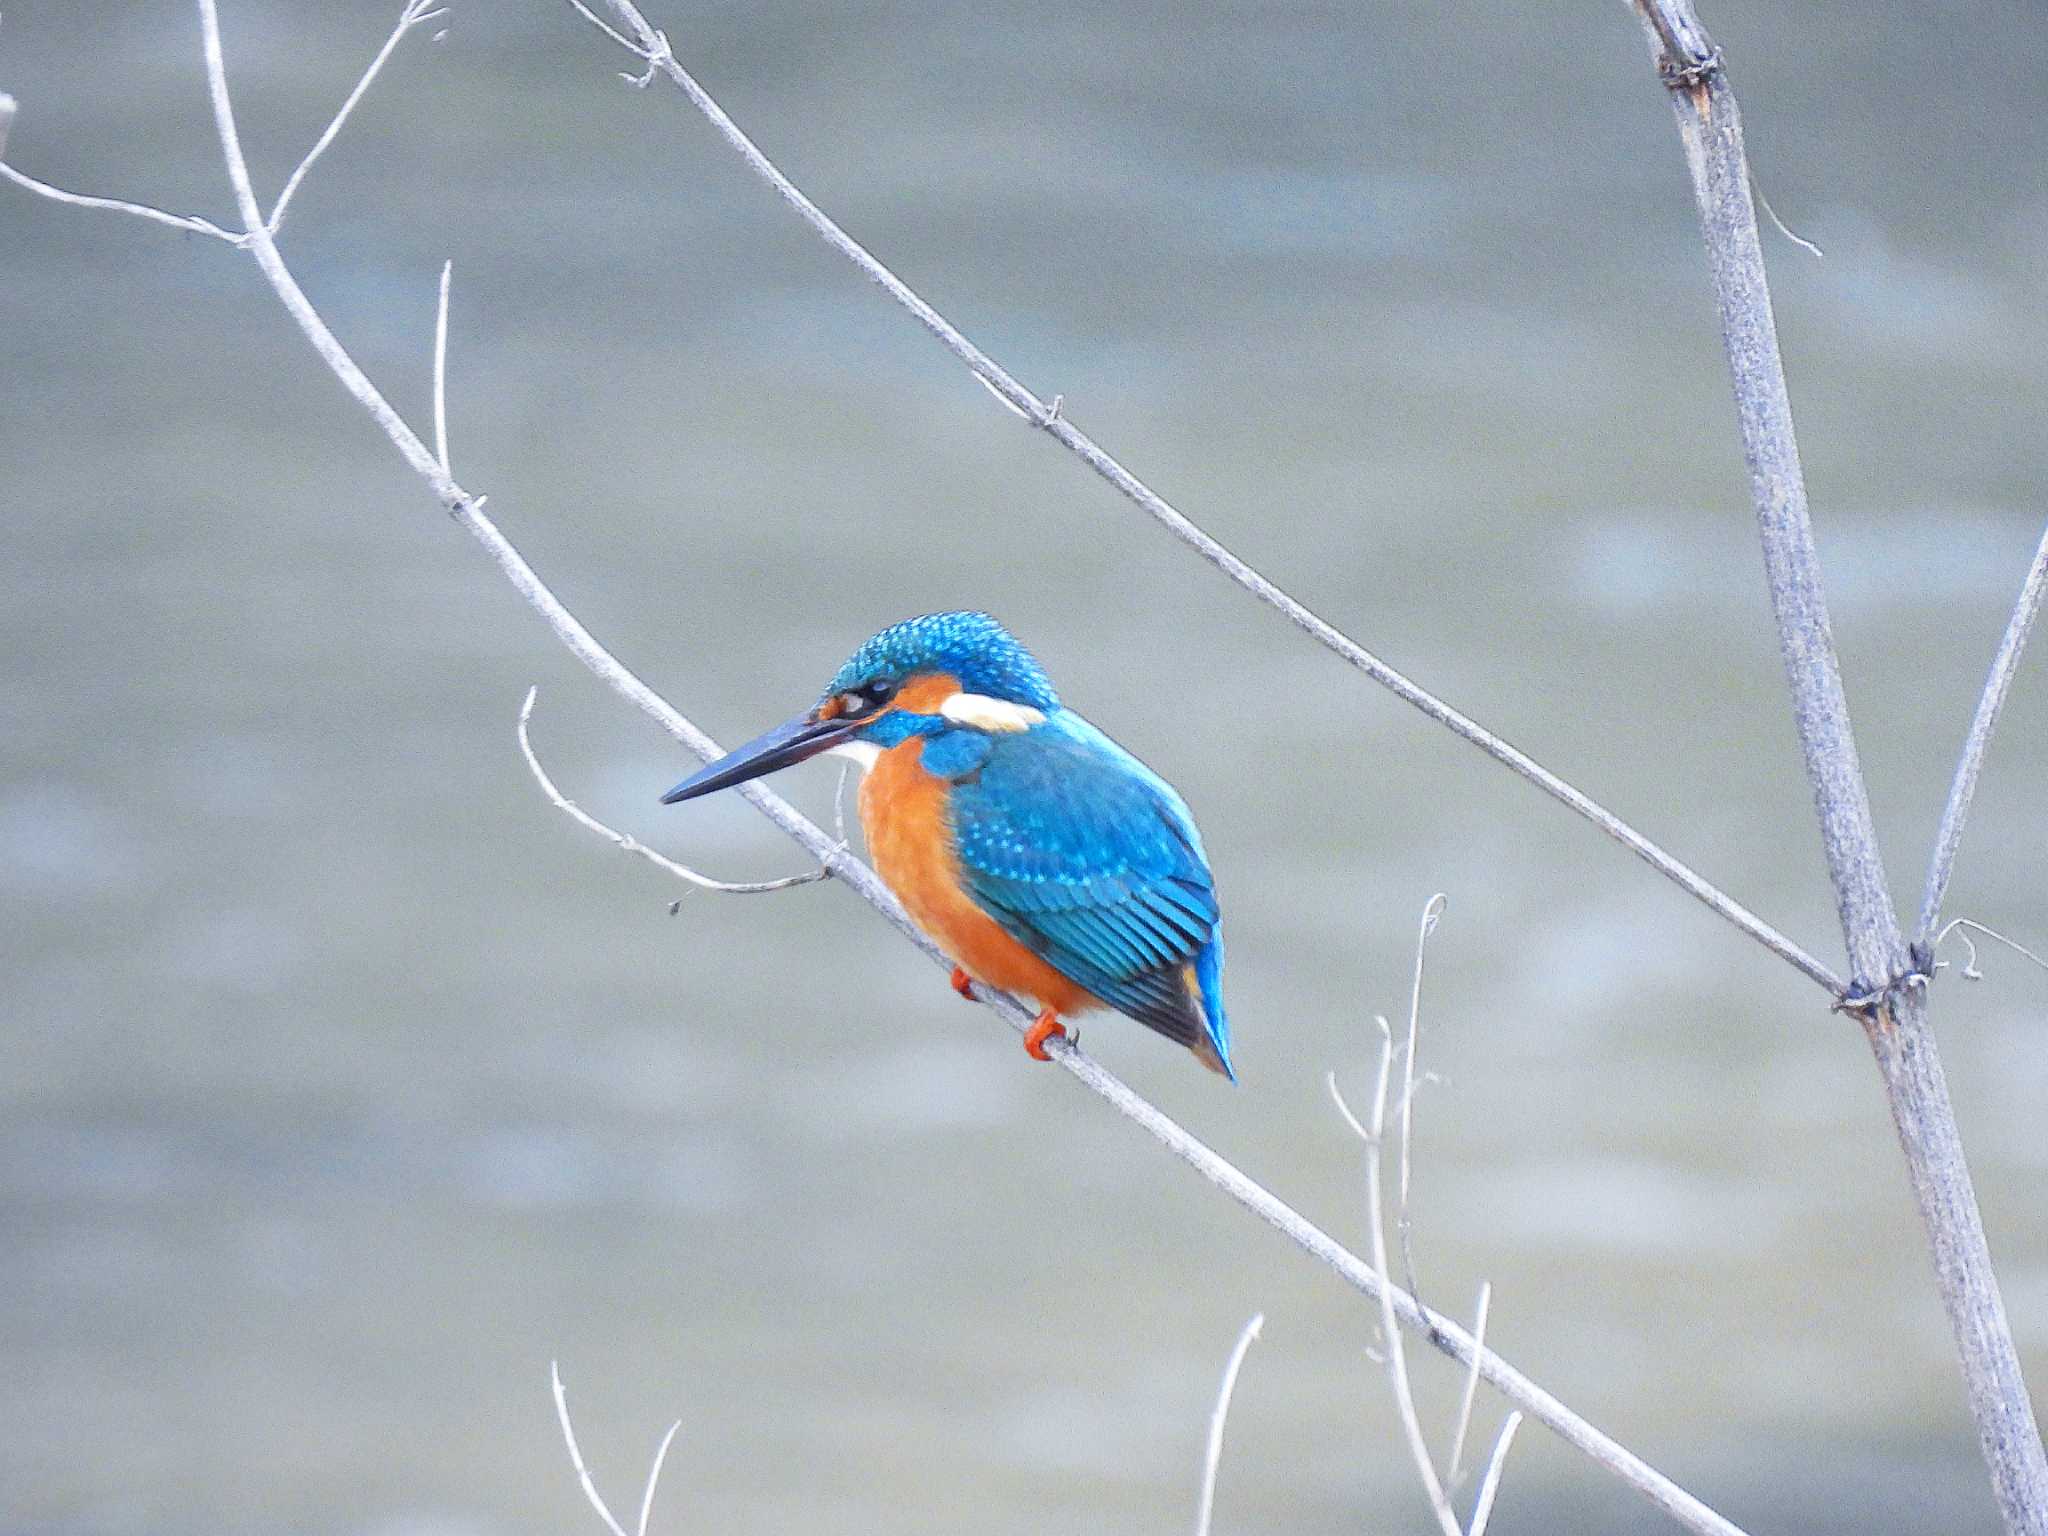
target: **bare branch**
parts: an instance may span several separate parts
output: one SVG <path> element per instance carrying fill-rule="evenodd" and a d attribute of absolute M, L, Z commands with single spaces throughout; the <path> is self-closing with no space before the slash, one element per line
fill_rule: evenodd
<path fill-rule="evenodd" d="M 243 246 L 245 239 L 203 218 L 176 214 L 148 205 L 125 200 L 73 193 L 34 178 L 0 160 L 0 176 L 29 192 L 53 201 L 76 207 L 124 213 L 185 232 L 205 235 L 236 246 Z M 5 98 L 11 118 L 12 98 Z"/>
<path fill-rule="evenodd" d="M 1400 673 L 1277 586 L 1198 527 L 1064 417 L 1059 396 L 1048 405 L 993 360 L 823 212 L 757 147 L 674 57 L 663 34 L 649 24 L 633 0 L 605 0 L 632 40 L 607 26 L 602 29 L 678 87 L 723 139 L 816 233 L 911 314 L 1009 408 L 1052 437 L 1211 564 L 1373 680 L 1582 816 L 1714 911 L 1837 996 L 1844 990 L 1841 979 L 1827 966 L 1630 825 L 1524 753 Z M 583 4 L 575 8 L 595 21 Z"/>
<path fill-rule="evenodd" d="M 265 223 L 272 237 L 280 229 L 290 202 L 315 163 L 328 148 L 407 33 L 415 27 L 448 13 L 436 0 L 408 0 L 396 25 L 325 129 L 289 177 Z"/>
<path fill-rule="evenodd" d="M 1962 837 L 1963 828 L 1993 734 L 2048 585 L 2048 530 L 2044 530 L 1985 682 L 1948 795 L 1927 876 L 1915 939 L 1931 945 Z"/>
<path fill-rule="evenodd" d="M 373 419 L 444 508 L 481 544 L 513 588 L 542 616 L 561 643 L 600 680 L 647 714 L 702 761 L 717 755 L 717 743 L 610 654 L 562 604 L 481 508 L 483 499 L 460 486 L 349 355 L 299 286 L 260 217 L 240 147 L 221 51 L 215 0 L 197 0 L 209 91 L 226 165 L 248 233 L 242 243 L 318 356 Z M 1067 1072 L 1218 1189 L 1276 1229 L 1362 1294 L 1377 1299 L 1389 1290 L 1380 1275 L 1322 1230 L 1186 1131 L 1067 1039 L 1055 1037 L 1046 1048 Z M 1496 1354 L 1477 1349 L 1471 1336 L 1452 1321 L 1426 1309 L 1405 1291 L 1392 1291 L 1394 1312 L 1401 1325 L 1427 1332 L 1433 1345 L 1459 1362 L 1477 1359 L 1481 1376 L 1578 1450 L 1702 1536 L 1742 1536 L 1740 1529 L 1589 1423 Z M 781 798 L 756 782 L 739 787 L 745 798 L 881 913 L 906 939 L 942 968 L 952 963 L 914 925 L 872 871 Z M 1005 994 L 977 986 L 974 993 L 1021 1035 L 1035 1021 L 1036 1010 Z"/>
<path fill-rule="evenodd" d="M 537 696 L 537 687 L 530 687 L 519 712 L 517 730 L 518 742 L 528 768 L 551 803 L 587 829 L 603 837 L 626 852 L 639 857 L 699 889 L 726 894 L 764 894 L 831 879 L 831 870 L 821 865 L 817 870 L 763 882 L 728 882 L 709 877 L 654 850 L 593 817 L 563 795 L 541 765 L 531 745 L 529 735 L 529 721 Z"/>
<path fill-rule="evenodd" d="M 1718 52 L 1685 0 L 1633 0 L 1650 36 L 1654 62 L 1669 91 L 1692 178 L 1719 313 L 1797 729 L 1819 816 L 1823 846 L 1856 985 L 1842 1002 L 1858 1015 L 1881 1071 L 1934 1264 L 1993 1489 L 2009 1533 L 2048 1536 L 2048 1465 L 2007 1319 L 1927 1012 L 1924 979 L 1909 952 L 1887 886 L 1836 657 L 1765 274 L 1738 107 Z"/>
<path fill-rule="evenodd" d="M 1210 1536 L 1215 1490 L 1220 1464 L 1228 1415 L 1238 1376 L 1250 1346 L 1260 1335 L 1264 1320 L 1264 1313 L 1253 1315 L 1242 1329 L 1225 1366 L 1210 1421 L 1205 1451 L 1204 1471 L 1194 1536 Z"/>

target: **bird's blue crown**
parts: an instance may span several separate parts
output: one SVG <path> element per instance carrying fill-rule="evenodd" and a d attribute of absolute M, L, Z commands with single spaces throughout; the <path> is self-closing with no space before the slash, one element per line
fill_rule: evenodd
<path fill-rule="evenodd" d="M 835 675 L 824 696 L 855 689 L 877 679 L 899 680 L 919 672 L 946 673 L 958 678 L 964 690 L 1050 711 L 1060 704 L 1049 678 L 1028 651 L 992 616 L 978 611 L 949 611 L 909 619 L 887 627 L 862 644 Z"/>

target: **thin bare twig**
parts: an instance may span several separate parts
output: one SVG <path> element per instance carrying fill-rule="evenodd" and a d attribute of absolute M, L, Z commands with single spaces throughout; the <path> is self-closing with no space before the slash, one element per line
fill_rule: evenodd
<path fill-rule="evenodd" d="M 1495 1442 L 1474 1508 L 1467 1536 L 1484 1536 L 1492 1513 L 1507 1455 L 1523 1419 L 1523 1414 L 1518 1410 L 1509 1413 Z"/>
<path fill-rule="evenodd" d="M 551 1362 L 551 1385 L 560 1428 L 572 1465 L 587 1500 L 613 1536 L 627 1536 L 625 1529 L 613 1515 L 598 1489 L 588 1469 L 575 1436 L 566 1400 L 566 1391 L 560 1375 L 557 1362 Z"/>
<path fill-rule="evenodd" d="M 1264 1321 L 1264 1313 L 1254 1315 L 1241 1330 L 1225 1366 L 1209 1425 L 1205 1449 L 1204 1470 L 1194 1536 L 1210 1536 L 1215 1492 L 1229 1411 L 1238 1376 L 1250 1346 L 1260 1335 Z"/>
<path fill-rule="evenodd" d="M 1947 798 L 1927 876 L 1915 939 L 1930 946 L 1953 870 L 1964 827 L 1981 770 L 2008 693 L 2048 586 L 2048 530 L 2044 530 L 1999 644 L 1967 734 Z"/>
<path fill-rule="evenodd" d="M 433 403 L 436 458 L 444 474 L 452 474 L 447 428 L 446 373 L 449 310 L 453 259 L 444 262 L 439 281 L 433 356 Z"/>
<path fill-rule="evenodd" d="M 1963 1372 L 1968 1400 L 2003 1521 L 2013 1536 L 2048 1536 L 2048 1467 L 1999 1288 L 1927 1011 L 1926 991 L 1889 894 L 1836 657 L 1770 301 L 1738 106 L 1720 57 L 1686 0 L 1633 0 L 1650 36 L 1652 58 L 1669 91 L 1693 183 L 1717 303 L 1787 678 L 1855 986 L 1843 1001 L 1859 1017 L 1881 1072 Z M 1966 772 L 1983 744 L 1965 754 Z"/>
<path fill-rule="evenodd" d="M 1447 1478 L 1454 1487 L 1461 1478 L 1462 1459 L 1474 1407 L 1479 1378 L 1476 1368 L 1467 1370 L 1447 1463 Z M 1483 1349 L 1490 1306 L 1491 1289 L 1490 1281 L 1481 1281 L 1475 1311 L 1473 1333 L 1476 1349 Z"/>
<path fill-rule="evenodd" d="M 408 0 L 396 25 L 325 129 L 290 175 L 264 224 L 273 237 L 278 233 L 290 203 L 313 166 L 329 147 L 402 40 L 414 27 L 447 14 L 446 7 L 438 7 L 438 0 Z"/>
<path fill-rule="evenodd" d="M 1977 952 L 1975 944 L 1963 930 L 1972 930 L 2019 954 L 2044 970 L 2048 970 L 2048 961 L 2034 951 L 1986 925 L 1967 918 L 1955 918 L 1942 928 L 1929 947 L 1930 957 L 1953 934 L 1970 952 L 1960 972 L 1964 978 L 1974 981 L 1983 979 L 1981 971 L 1977 969 Z M 1934 961 L 1936 967 L 1946 966 L 1947 962 Z"/>
<path fill-rule="evenodd" d="M 658 1446 L 645 1481 L 635 1536 L 646 1536 L 652 1509 L 668 1454 L 681 1425 L 681 1420 L 671 1423 Z M 1510 1420 L 1511 1424 L 1519 1421 L 1520 1414 L 1513 1414 Z"/>
<path fill-rule="evenodd" d="M 260 218 L 237 133 L 222 55 L 214 0 L 197 0 L 208 86 L 228 174 L 249 232 L 244 243 L 278 298 L 322 361 L 371 417 L 457 522 L 481 544 L 514 590 L 541 616 L 561 643 L 598 678 L 650 717 L 702 761 L 717 755 L 718 744 L 607 651 L 557 598 L 481 508 L 483 500 L 458 484 L 350 356 L 301 289 Z M 1581 1452 L 1701 1536 L 1742 1536 L 1740 1529 L 1606 1435 L 1499 1356 L 1483 1349 L 1456 1323 L 1423 1307 L 1406 1291 L 1393 1292 L 1394 1314 L 1404 1326 L 1427 1332 L 1434 1346 L 1458 1361 L 1478 1360 L 1482 1377 Z M 1046 1048 L 1067 1072 L 1218 1189 L 1277 1230 L 1353 1288 L 1376 1300 L 1388 1287 L 1362 1260 L 1132 1090 L 1068 1039 L 1055 1038 Z M 775 793 L 756 782 L 740 787 L 745 798 L 881 913 L 910 942 L 942 968 L 952 963 L 915 925 L 871 870 Z M 1007 994 L 977 986 L 974 993 L 1021 1035 L 1035 1020 L 1037 1012 Z"/>
<path fill-rule="evenodd" d="M 640 857 L 696 888 L 724 894 L 765 894 L 831 879 L 831 870 L 822 865 L 817 870 L 761 882 L 728 882 L 707 876 L 658 852 L 593 817 L 562 794 L 541 765 L 529 739 L 529 722 L 537 695 L 537 686 L 528 689 L 518 716 L 517 741 L 528 768 L 551 803 L 581 825 L 628 853 Z"/>
<path fill-rule="evenodd" d="M 1494 758 L 1593 824 L 1715 912 L 1839 997 L 1844 985 L 1829 967 L 1610 811 L 1506 741 L 1410 680 L 1277 586 L 1178 511 L 1068 420 L 1057 395 L 1049 405 L 1020 383 L 823 212 L 753 142 L 676 59 L 665 38 L 630 0 L 605 0 L 634 42 L 607 25 L 606 34 L 674 83 L 744 161 L 820 236 L 907 311 L 1016 414 L 1050 435 L 1212 565 L 1390 692 Z M 577 12 L 595 21 L 588 7 L 571 0 Z"/>
<path fill-rule="evenodd" d="M 1382 1151 L 1393 1048 L 1391 1030 L 1383 1016 L 1376 1021 L 1383 1037 L 1369 1122 L 1362 1126 L 1342 1097 L 1334 1071 L 1327 1076 L 1327 1087 L 1343 1118 L 1365 1144 L 1369 1250 L 1373 1269 L 1381 1281 L 1379 1295 L 1387 1371 L 1410 1454 L 1444 1536 L 1465 1536 L 1431 1457 L 1422 1431 L 1407 1368 L 1405 1344 L 1393 1307 L 1394 1288 L 1389 1275 L 1382 1189 Z"/>
<path fill-rule="evenodd" d="M 1396 1227 L 1402 1255 L 1405 1283 L 1410 1292 L 1420 1296 L 1413 1253 L 1409 1203 L 1411 1172 L 1411 1150 L 1421 998 L 1427 942 L 1446 909 L 1447 897 L 1439 892 L 1428 899 L 1419 922 L 1406 1042 L 1403 1054 L 1403 1087 L 1398 1106 L 1400 1129 L 1397 1165 L 1397 1198 Z"/>
<path fill-rule="evenodd" d="M 0 160 L 0 176 L 25 190 L 52 201 L 81 208 L 125 213 L 181 231 L 209 236 L 235 246 L 244 245 L 245 239 L 201 217 L 176 214 L 148 205 L 127 200 L 73 193 L 28 175 Z"/>

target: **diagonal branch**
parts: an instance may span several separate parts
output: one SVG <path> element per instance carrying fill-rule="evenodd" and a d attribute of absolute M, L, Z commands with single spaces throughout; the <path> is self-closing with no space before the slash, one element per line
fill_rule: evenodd
<path fill-rule="evenodd" d="M 1926 977 L 1915 971 L 1888 891 L 1836 659 L 1767 286 L 1737 105 L 1720 56 L 1686 0 L 1633 0 L 1651 38 L 1652 55 L 1671 97 L 1692 178 L 1719 312 L 1797 728 L 1818 810 L 1824 849 L 1857 987 L 1845 1004 L 1860 1018 L 1881 1071 L 1965 1378 L 1968 1399 L 2005 1526 L 2016 1536 L 2048 1536 L 2048 1469 L 2000 1293 L 1938 1053 L 1927 1020 Z"/>
<path fill-rule="evenodd" d="M 1922 970 L 1928 966 L 1944 899 L 1981 769 L 2009 690 L 2048 585 L 2048 530 L 2044 530 L 1982 691 L 1951 786 L 1929 868 L 1915 936 L 1916 945 L 1929 947 L 1929 953 L 1914 956 Z"/>
<path fill-rule="evenodd" d="M 1711 909 L 1838 997 L 1845 987 L 1830 968 L 1636 829 L 1527 755 L 1384 662 L 1286 592 L 1193 523 L 1066 418 L 1057 396 L 1049 405 L 1011 375 L 830 218 L 775 166 L 676 59 L 665 35 L 650 25 L 633 0 L 604 0 L 634 42 L 599 21 L 600 28 L 644 61 L 649 74 L 628 79 L 642 85 L 657 71 L 666 75 L 748 165 L 824 240 L 919 321 L 1006 406 L 1057 441 L 1209 563 L 1378 684 L 1518 774 L 1591 823 Z M 598 22 L 586 5 L 570 0 L 587 19 Z"/>
<path fill-rule="evenodd" d="M 1046 1047 L 1066 1071 L 1211 1183 L 1370 1299 L 1387 1297 L 1399 1325 L 1424 1333 L 1434 1348 L 1469 1365 L 1513 1403 L 1687 1527 L 1706 1536 L 1743 1536 L 1738 1528 L 1586 1420 L 1449 1319 L 1427 1309 L 1406 1291 L 1391 1286 L 1370 1266 L 1143 1098 L 1065 1038 Z M 302 290 L 279 252 L 255 198 L 238 134 L 222 56 L 216 0 L 197 0 L 208 89 L 226 167 L 246 231 L 244 244 L 279 300 L 317 354 L 462 527 L 480 542 L 509 582 L 579 661 L 703 761 L 718 754 L 717 744 L 608 652 L 562 604 L 482 510 L 483 499 L 464 489 L 349 355 Z M 868 866 L 770 790 L 756 783 L 740 787 L 752 804 L 873 906 L 926 955 L 942 966 L 951 964 L 915 926 Z M 974 993 L 1022 1034 L 1036 1014 L 1013 997 L 977 986 Z"/>

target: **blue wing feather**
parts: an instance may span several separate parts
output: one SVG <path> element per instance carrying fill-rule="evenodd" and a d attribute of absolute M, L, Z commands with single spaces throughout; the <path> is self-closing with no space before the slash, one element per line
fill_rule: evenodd
<path fill-rule="evenodd" d="M 964 879 L 976 903 L 1056 969 L 1120 1010 L 1186 1046 L 1207 1046 L 1229 1070 L 1229 1036 L 1220 993 L 1222 950 L 1215 886 L 1192 817 L 1171 787 L 1080 717 L 1059 709 L 1042 727 L 989 738 L 972 771 L 955 780 L 948 809 Z"/>

